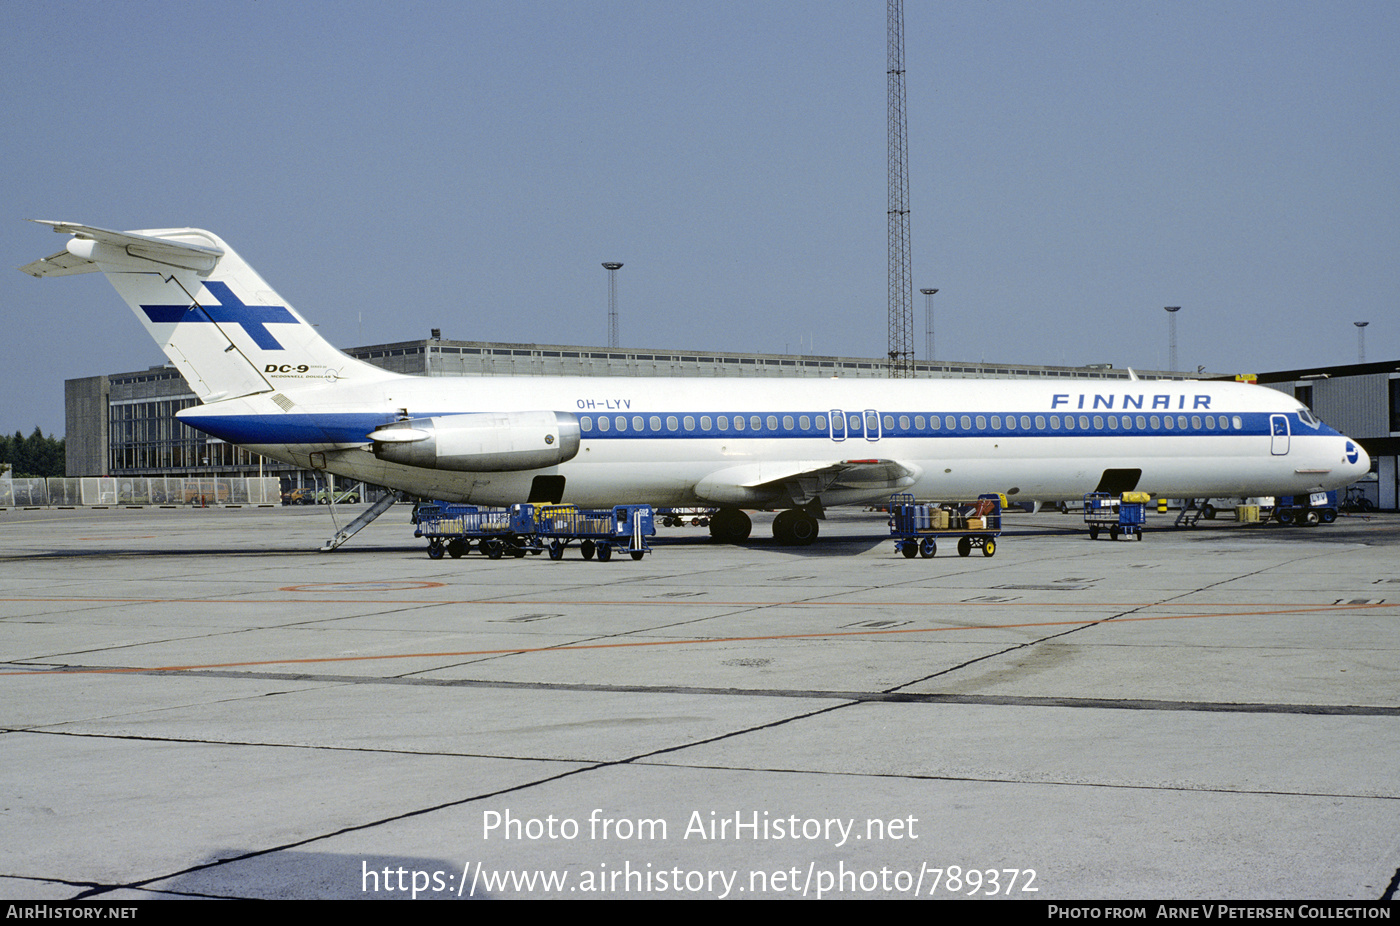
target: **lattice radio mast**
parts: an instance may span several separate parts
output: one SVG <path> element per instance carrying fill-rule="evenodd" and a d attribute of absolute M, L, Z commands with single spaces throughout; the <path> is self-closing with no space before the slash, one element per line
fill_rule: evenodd
<path fill-rule="evenodd" d="M 889 370 L 891 378 L 910 378 L 914 373 L 912 284 L 910 267 L 908 158 L 902 0 L 888 0 L 887 16 L 888 36 L 888 64 L 887 77 L 888 99 L 888 308 Z"/>

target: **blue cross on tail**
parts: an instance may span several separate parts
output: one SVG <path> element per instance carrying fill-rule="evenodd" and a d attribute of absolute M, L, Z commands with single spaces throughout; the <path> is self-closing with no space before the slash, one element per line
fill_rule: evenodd
<path fill-rule="evenodd" d="M 296 318 L 285 306 L 250 306 L 243 304 L 224 282 L 209 281 L 202 285 L 219 301 L 220 305 L 141 305 L 142 309 L 153 323 L 213 322 L 237 324 L 263 350 L 284 350 L 282 346 L 272 335 L 265 325 L 272 323 L 299 324 Z"/>

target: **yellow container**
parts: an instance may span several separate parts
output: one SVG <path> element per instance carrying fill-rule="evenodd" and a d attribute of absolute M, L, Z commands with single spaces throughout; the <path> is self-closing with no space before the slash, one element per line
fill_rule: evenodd
<path fill-rule="evenodd" d="M 1127 492 L 1123 493 L 1121 499 L 1123 502 L 1138 503 L 1146 503 L 1150 501 L 1150 494 L 1146 492 L 1141 492 L 1135 491 L 1133 492 Z"/>
<path fill-rule="evenodd" d="M 1257 505 L 1240 505 L 1235 508 L 1237 521 L 1244 523 L 1258 523 L 1260 520 L 1260 507 Z"/>

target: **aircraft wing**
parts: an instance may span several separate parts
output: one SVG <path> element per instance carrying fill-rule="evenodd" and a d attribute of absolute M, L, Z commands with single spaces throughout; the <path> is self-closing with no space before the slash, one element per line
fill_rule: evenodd
<path fill-rule="evenodd" d="M 912 485 L 922 472 L 919 468 L 891 460 L 873 459 L 860 460 L 756 462 L 728 468 L 712 473 L 696 484 L 695 491 L 702 499 L 721 504 L 767 506 L 804 506 L 829 490 L 868 491 L 872 497 Z"/>
<path fill-rule="evenodd" d="M 224 253 L 223 249 L 82 225 L 46 220 L 31 220 L 50 226 L 57 232 L 74 235 L 74 239 L 65 250 L 22 266 L 20 270 L 36 277 L 71 275 L 95 271 L 99 268 L 96 257 L 101 256 L 110 263 L 113 258 L 128 257 L 205 272 L 211 269 Z"/>

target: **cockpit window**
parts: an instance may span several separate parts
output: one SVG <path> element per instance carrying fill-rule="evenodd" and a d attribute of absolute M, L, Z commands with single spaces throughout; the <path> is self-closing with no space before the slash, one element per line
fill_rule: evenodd
<path fill-rule="evenodd" d="M 1314 428 L 1320 426 L 1320 421 L 1305 407 L 1300 406 L 1298 409 L 1299 418 L 1305 423 Z"/>

